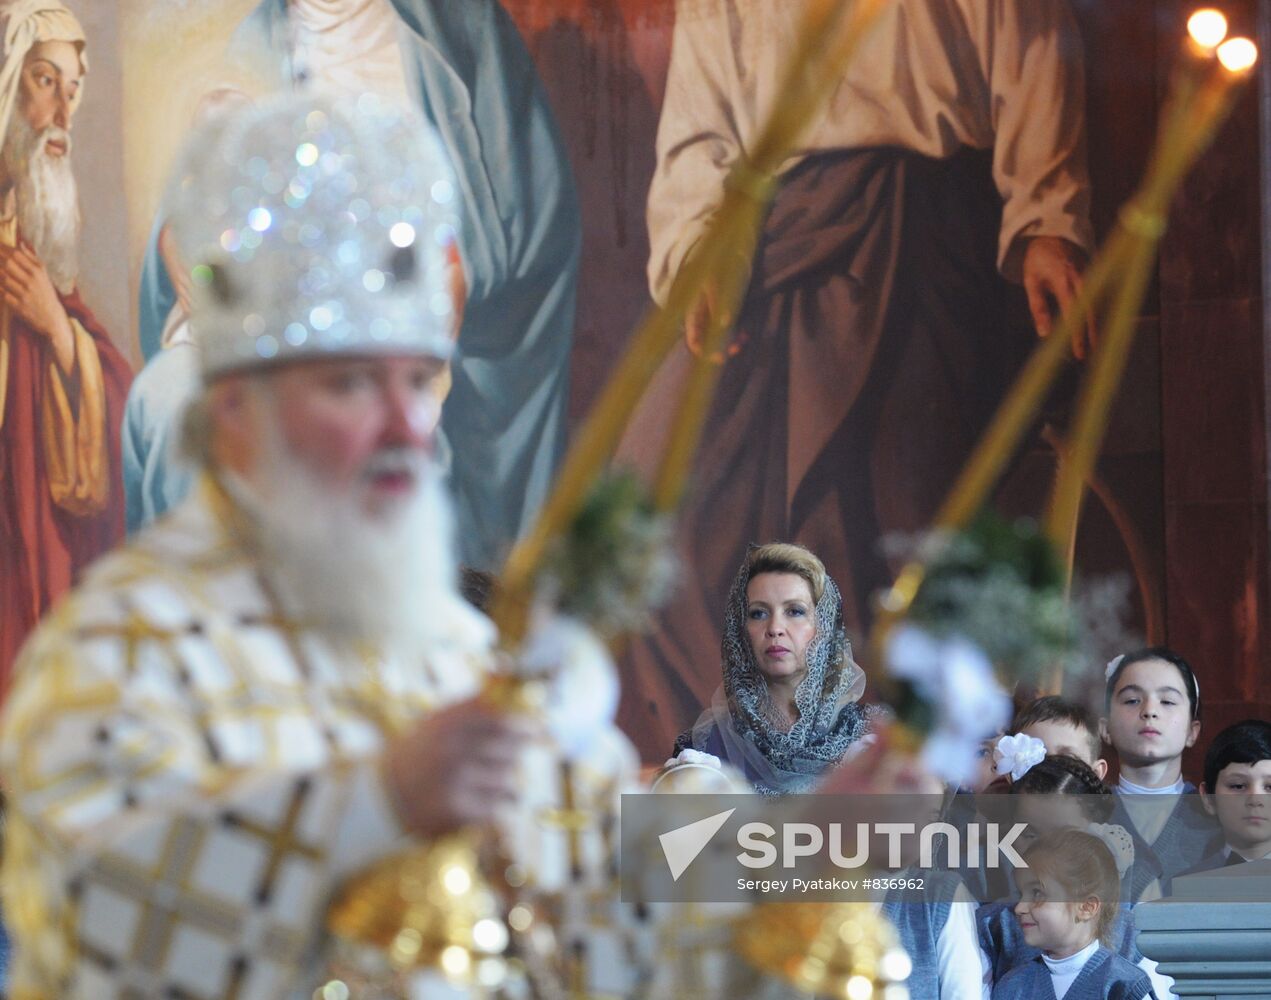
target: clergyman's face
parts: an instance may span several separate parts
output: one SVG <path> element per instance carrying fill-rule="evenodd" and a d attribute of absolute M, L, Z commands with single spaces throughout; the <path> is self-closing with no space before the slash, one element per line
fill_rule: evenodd
<path fill-rule="evenodd" d="M 43 41 L 35 44 L 25 58 L 20 78 L 17 112 L 37 135 L 51 128 L 69 133 L 78 102 L 83 73 L 78 46 L 68 41 Z M 51 157 L 65 156 L 70 149 L 66 140 L 55 133 L 45 140 L 45 152 Z"/>
<path fill-rule="evenodd" d="M 433 357 L 403 357 L 330 359 L 288 365 L 270 376 L 277 406 L 275 412 L 286 447 L 316 478 L 337 493 L 352 492 L 365 511 L 372 515 L 414 495 L 419 486 L 418 461 L 431 456 L 440 410 L 433 382 L 444 365 Z"/>

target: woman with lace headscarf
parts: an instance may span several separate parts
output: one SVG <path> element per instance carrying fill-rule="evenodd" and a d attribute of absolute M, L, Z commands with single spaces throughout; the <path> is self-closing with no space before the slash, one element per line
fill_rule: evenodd
<path fill-rule="evenodd" d="M 809 790 L 822 774 L 842 761 L 869 730 L 869 712 L 858 703 L 865 687 L 864 674 L 854 660 L 844 631 L 841 594 L 818 558 L 804 547 L 783 542 L 751 547 L 729 593 L 721 648 L 723 683 L 693 727 L 676 739 L 676 754 L 688 748 L 712 754 L 742 771 L 760 794 L 777 795 Z"/>

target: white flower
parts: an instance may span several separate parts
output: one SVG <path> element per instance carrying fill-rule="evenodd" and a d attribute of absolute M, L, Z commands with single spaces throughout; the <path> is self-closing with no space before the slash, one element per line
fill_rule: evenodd
<path fill-rule="evenodd" d="M 954 786 L 962 786 L 972 781 L 976 775 L 978 742 L 973 741 L 960 734 L 944 729 L 938 729 L 927 737 L 922 750 L 921 761 L 926 770 Z"/>
<path fill-rule="evenodd" d="M 1124 826 L 1117 824 L 1104 824 L 1092 823 L 1087 826 L 1087 832 L 1101 840 L 1108 848 L 1114 860 L 1119 877 L 1123 878 L 1135 861 L 1135 854 L 1132 837 Z"/>
<path fill-rule="evenodd" d="M 925 693 L 938 683 L 940 667 L 940 644 L 926 631 L 911 625 L 900 625 L 893 629 L 887 639 L 887 663 L 890 673 L 894 676 L 911 682 Z"/>
<path fill-rule="evenodd" d="M 1018 781 L 1035 765 L 1041 762 L 1046 756 L 1046 748 L 1041 740 L 1023 733 L 1003 736 L 996 745 L 996 757 L 995 772 L 1000 775 L 1009 774 L 1012 781 Z"/>
<path fill-rule="evenodd" d="M 997 682 L 990 663 L 981 650 L 963 637 L 938 638 L 913 625 L 900 625 L 888 635 L 886 662 L 892 675 L 909 682 L 919 696 L 936 710 L 936 723 L 924 747 L 923 760 L 927 767 L 944 780 L 958 784 L 969 781 L 975 776 L 977 753 L 985 732 L 1001 728 L 1010 720 L 1011 700 Z"/>

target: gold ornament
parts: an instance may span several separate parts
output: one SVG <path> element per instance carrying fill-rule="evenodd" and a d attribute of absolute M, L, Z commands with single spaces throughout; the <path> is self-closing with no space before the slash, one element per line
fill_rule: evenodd
<path fill-rule="evenodd" d="M 481 874 L 476 837 L 461 833 L 384 860 L 346 886 L 328 911 L 328 928 L 336 942 L 336 953 L 390 997 L 388 983 L 402 983 L 410 973 L 435 969 L 455 983 L 492 988 L 507 980 L 510 970 L 505 954 L 510 937 L 500 899 Z"/>
<path fill-rule="evenodd" d="M 901 946 L 897 932 L 873 904 L 862 902 L 843 903 L 771 903 L 759 905 L 738 923 L 733 936 L 737 952 L 758 970 L 781 979 L 805 994 L 863 1000 L 908 1000 L 909 992 L 903 984 L 911 969 L 911 961 Z"/>

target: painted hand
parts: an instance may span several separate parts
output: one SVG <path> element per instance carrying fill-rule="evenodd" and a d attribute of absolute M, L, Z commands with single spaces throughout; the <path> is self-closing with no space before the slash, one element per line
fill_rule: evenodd
<path fill-rule="evenodd" d="M 74 362 L 74 337 L 69 317 L 43 264 L 32 249 L 23 244 L 13 247 L 0 247 L 0 291 L 6 304 L 34 331 L 45 338 L 64 372 L 69 372 Z"/>
<path fill-rule="evenodd" d="M 1057 317 L 1072 305 L 1082 289 L 1082 271 L 1086 262 L 1081 250 L 1063 238 L 1051 236 L 1038 236 L 1028 240 L 1022 264 L 1022 276 L 1031 314 L 1039 336 L 1049 336 Z M 1096 343 L 1095 321 L 1091 317 L 1084 326 L 1074 331 L 1072 338 L 1073 354 L 1079 360 L 1083 360 Z"/>
<path fill-rule="evenodd" d="M 696 303 L 689 311 L 685 321 L 685 342 L 690 352 L 699 359 L 705 355 L 707 337 L 712 320 L 720 310 L 720 293 L 717 285 L 709 281 L 703 288 Z M 721 365 L 741 352 L 747 338 L 743 331 L 736 329 L 722 350 L 714 352 L 708 357 L 712 364 Z M 731 325 L 735 319 L 731 314 L 724 314 L 723 321 L 725 326 Z"/>
<path fill-rule="evenodd" d="M 158 250 L 167 271 L 175 293 L 178 307 L 183 314 L 188 317 L 191 310 L 190 296 L 191 292 L 190 277 L 187 268 L 182 264 L 176 248 L 175 241 L 168 226 L 164 225 L 161 229 L 158 238 Z"/>

